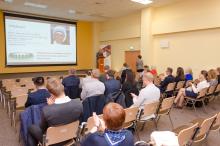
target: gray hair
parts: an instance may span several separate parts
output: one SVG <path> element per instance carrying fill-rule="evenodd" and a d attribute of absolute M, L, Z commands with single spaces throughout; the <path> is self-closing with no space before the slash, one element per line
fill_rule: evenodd
<path fill-rule="evenodd" d="M 143 74 L 143 78 L 148 80 L 149 81 L 153 82 L 154 78 L 153 74 L 149 72 Z"/>

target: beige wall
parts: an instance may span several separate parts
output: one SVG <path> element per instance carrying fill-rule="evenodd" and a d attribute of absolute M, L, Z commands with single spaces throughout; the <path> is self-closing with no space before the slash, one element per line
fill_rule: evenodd
<path fill-rule="evenodd" d="M 111 45 L 112 49 L 112 55 L 111 62 L 112 68 L 113 68 L 119 71 L 123 64 L 125 59 L 124 58 L 124 52 L 128 50 L 130 46 L 133 46 L 135 50 L 140 50 L 140 46 L 141 20 L 141 12 L 136 12 L 127 16 L 113 19 L 104 22 L 98 23 L 100 24 L 95 26 L 99 26 L 99 28 L 95 28 L 100 32 L 95 34 L 99 34 L 100 41 L 99 42 L 100 45 Z"/>
<path fill-rule="evenodd" d="M 152 21 L 153 41 L 154 45 L 153 46 L 155 52 L 154 55 L 154 63 L 158 68 L 160 72 L 164 71 L 167 66 L 175 67 L 179 66 L 188 67 L 192 67 L 196 77 L 199 74 L 200 70 L 205 69 L 215 68 L 220 65 L 219 61 L 220 55 L 220 0 L 185 0 L 180 2 L 170 5 L 154 9 L 154 16 Z M 160 41 L 165 40 L 169 41 L 170 45 L 169 49 L 160 49 Z"/>
<path fill-rule="evenodd" d="M 167 66 L 173 67 L 175 70 L 177 66 L 182 66 L 185 68 L 192 67 L 195 77 L 199 74 L 200 70 L 205 69 L 215 68 L 220 65 L 219 61 L 220 55 L 220 0 L 185 0 L 164 6 L 155 8 L 148 8 L 144 9 L 139 12 L 123 17 L 100 23 L 100 44 L 112 44 L 112 68 L 118 69 L 124 61 L 124 51 L 128 50 L 129 46 L 133 46 L 137 49 L 140 49 L 145 63 L 149 65 L 155 65 L 159 72 L 164 72 Z M 165 40 L 169 42 L 169 48 L 163 49 L 160 46 L 160 42 Z"/>

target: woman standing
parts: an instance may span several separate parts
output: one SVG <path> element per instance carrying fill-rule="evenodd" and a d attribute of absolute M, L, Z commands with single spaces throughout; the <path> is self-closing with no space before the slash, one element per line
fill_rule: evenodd
<path fill-rule="evenodd" d="M 136 63 L 136 68 L 138 73 L 142 73 L 144 69 L 144 67 L 142 57 L 143 56 L 139 55 L 138 56 Z"/>

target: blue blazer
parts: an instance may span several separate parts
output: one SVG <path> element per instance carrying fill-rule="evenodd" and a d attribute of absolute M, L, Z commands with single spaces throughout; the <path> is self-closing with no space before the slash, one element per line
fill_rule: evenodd
<path fill-rule="evenodd" d="M 113 79 L 108 79 L 110 80 L 106 80 L 104 83 L 105 87 L 105 95 L 107 95 L 111 93 L 117 92 L 121 89 L 121 85 L 120 81 Z"/>
<path fill-rule="evenodd" d="M 35 92 L 31 93 L 28 94 L 28 98 L 25 104 L 25 107 L 28 107 L 32 105 L 37 105 L 42 103 L 46 103 L 47 102 L 47 98 L 49 98 L 51 96 L 48 90 L 46 89 L 40 89 Z"/>
<path fill-rule="evenodd" d="M 161 92 L 164 92 L 166 89 L 168 84 L 171 83 L 175 82 L 175 78 L 171 75 L 168 76 L 162 81 L 160 85 L 161 85 L 160 88 Z"/>

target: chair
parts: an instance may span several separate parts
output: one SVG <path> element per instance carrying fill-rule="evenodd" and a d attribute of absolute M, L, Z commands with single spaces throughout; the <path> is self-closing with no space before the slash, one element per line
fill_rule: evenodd
<path fill-rule="evenodd" d="M 43 135 L 43 140 L 42 145 L 40 142 L 39 145 L 42 146 L 48 146 L 54 144 L 61 143 L 59 142 L 64 142 L 70 140 L 72 140 L 65 145 L 66 146 L 70 146 L 74 143 L 79 141 L 77 140 L 76 141 L 74 140 L 75 138 L 77 139 L 78 134 L 77 135 L 79 125 L 79 121 L 76 121 L 69 124 L 64 125 L 55 127 L 49 127 L 46 132 L 47 133 Z"/>
<path fill-rule="evenodd" d="M 220 84 L 218 84 L 214 93 L 215 97 L 215 98 L 219 95 L 220 91 Z"/>
<path fill-rule="evenodd" d="M 166 97 L 173 96 L 173 93 L 175 89 L 176 83 L 177 82 L 172 82 L 174 83 L 170 83 L 168 84 L 166 89 L 164 93 L 163 92 L 163 97 Z"/>
<path fill-rule="evenodd" d="M 144 109 L 141 110 L 140 115 L 138 118 L 138 122 L 144 122 L 142 127 L 141 130 L 143 130 L 145 125 L 147 121 L 151 120 L 153 121 L 156 128 L 157 130 L 157 124 L 156 120 L 157 116 L 156 113 L 157 115 L 157 110 L 159 106 L 159 102 L 152 102 L 154 103 L 146 104 L 144 105 Z"/>
<path fill-rule="evenodd" d="M 139 109 L 138 107 L 129 107 L 131 108 L 126 108 L 125 111 L 126 115 L 124 124 L 123 125 L 124 128 L 128 128 L 132 126 L 134 122 L 136 122 Z"/>
<path fill-rule="evenodd" d="M 180 89 L 184 87 L 185 81 L 179 81 L 176 85 L 175 89 L 174 93 L 175 92 L 174 94 L 176 95 Z"/>
<path fill-rule="evenodd" d="M 215 120 L 212 125 L 210 130 L 213 131 L 219 131 L 220 133 L 220 111 L 217 115 L 216 119 Z M 197 118 L 199 119 L 196 119 L 190 122 L 193 123 L 199 123 L 200 126 L 204 121 L 206 119 L 202 118 Z"/>
<path fill-rule="evenodd" d="M 199 128 L 199 124 L 197 123 L 193 125 L 192 126 L 182 130 L 179 132 L 178 137 L 179 146 L 188 146 L 192 145 L 193 138 L 194 138 L 197 133 Z"/>
<path fill-rule="evenodd" d="M 214 99 L 214 94 L 217 87 L 217 85 L 214 85 L 209 87 L 206 95 L 206 100 L 207 98 L 209 102 L 210 101 Z M 212 97 L 213 97 L 213 98 L 212 99 Z"/>
<path fill-rule="evenodd" d="M 19 95 L 14 97 L 10 99 L 10 107 L 11 113 L 10 111 L 11 117 L 10 115 L 11 119 L 11 123 L 15 129 L 16 127 L 16 117 L 17 111 L 21 111 L 24 110 L 25 102 L 27 101 L 28 95 L 26 94 L 22 94 L 24 95 Z"/>
<path fill-rule="evenodd" d="M 196 143 L 200 142 L 206 139 L 211 128 L 217 116 L 217 114 L 213 116 L 209 118 L 208 118 L 201 122 L 201 124 L 200 124 L 197 122 L 195 122 L 199 124 L 199 130 L 198 132 L 193 139 L 193 142 Z M 184 125 L 182 126 L 181 126 L 173 130 L 173 132 L 177 133 L 175 134 L 181 133 L 179 132 L 186 128 L 190 128 L 188 127 L 190 126 Z"/>
<path fill-rule="evenodd" d="M 195 106 L 196 102 L 202 102 L 203 107 L 205 112 L 206 112 L 205 104 L 204 101 L 206 97 L 206 95 L 208 88 L 206 88 L 202 89 L 199 93 L 199 95 L 195 98 L 189 97 L 185 97 L 186 101 L 186 105 L 187 103 L 191 103 L 196 113 L 196 107 Z"/>
<path fill-rule="evenodd" d="M 163 99 L 159 110 L 157 114 L 158 119 L 157 120 L 157 124 L 161 116 L 166 115 L 170 116 L 169 117 L 170 123 L 171 121 L 171 123 L 173 129 L 173 124 L 170 114 L 170 112 L 172 108 L 173 102 L 174 104 L 175 96 L 171 97 Z"/>

